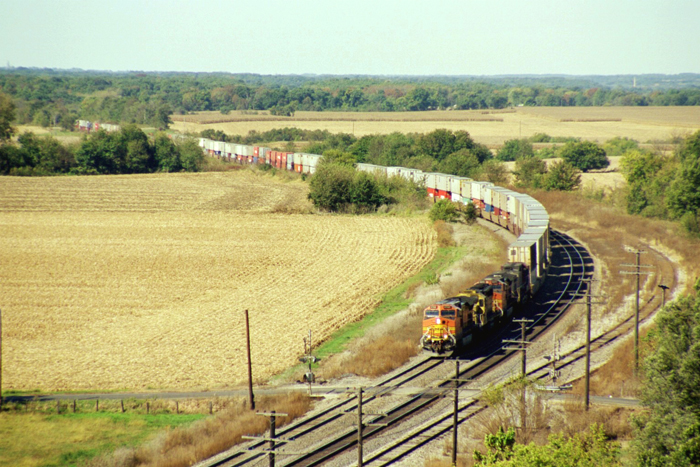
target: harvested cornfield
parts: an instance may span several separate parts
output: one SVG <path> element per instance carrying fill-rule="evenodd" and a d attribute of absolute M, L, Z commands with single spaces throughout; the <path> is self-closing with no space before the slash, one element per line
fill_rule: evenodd
<path fill-rule="evenodd" d="M 311 328 L 315 339 L 323 339 L 345 323 L 361 317 L 377 305 L 383 293 L 427 264 L 435 254 L 434 233 L 425 221 L 408 218 L 308 215 L 307 184 L 244 171 L 223 173 L 39 178 L 0 177 L 0 263 L 0 290 L 3 324 L 3 389 L 73 389 L 216 388 L 240 384 L 246 378 L 243 310 L 249 308 L 254 378 L 261 380 L 294 364 L 303 351 L 303 338 Z"/>

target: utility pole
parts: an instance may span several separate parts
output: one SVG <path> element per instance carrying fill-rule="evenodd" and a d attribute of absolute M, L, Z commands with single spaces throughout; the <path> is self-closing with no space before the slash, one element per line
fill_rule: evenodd
<path fill-rule="evenodd" d="M 0 409 L 1 409 L 3 401 L 2 394 L 2 312 L 0 308 Z"/>
<path fill-rule="evenodd" d="M 363 426 L 363 422 L 362 418 L 363 414 L 362 403 L 362 399 L 363 391 L 361 387 L 358 390 L 358 396 L 357 394 L 358 402 L 358 415 L 357 413 L 358 421 L 358 430 L 357 434 L 358 438 L 358 467 L 363 467 L 363 440 L 362 436 Z"/>
<path fill-rule="evenodd" d="M 358 454 L 358 467 L 363 467 L 363 429 L 364 425 L 363 418 L 363 402 L 362 398 L 363 394 L 363 389 L 359 386 L 357 395 L 358 399 L 358 404 L 357 409 L 358 411 L 357 416 L 358 426 L 357 430 Z M 379 415 L 386 416 L 386 413 L 380 412 L 368 412 L 367 415 Z M 387 426 L 387 423 L 371 423 L 366 426 Z"/>
<path fill-rule="evenodd" d="M 250 341 L 249 322 L 249 318 L 248 311 L 246 308 L 245 313 L 246 339 L 247 354 L 248 376 L 248 388 L 250 409 L 255 411 L 255 404 L 253 391 L 252 378 L 252 369 L 251 356 Z"/>
<path fill-rule="evenodd" d="M 266 412 L 259 412 L 255 415 L 267 416 L 270 417 L 270 434 L 269 438 L 265 438 L 248 436 L 242 436 L 242 439 L 264 441 L 270 442 L 268 451 L 269 467 L 275 467 L 275 453 L 276 443 L 287 443 L 287 440 L 277 439 L 276 436 L 276 417 L 281 416 L 286 416 L 289 414 L 283 413 L 277 413 L 274 410 L 268 413 Z"/>
<path fill-rule="evenodd" d="M 455 376 L 454 399 L 453 429 L 453 438 L 452 461 L 452 467 L 456 467 L 457 458 L 458 438 L 458 407 L 459 391 L 458 393 L 459 385 L 460 368 L 459 360 L 455 360 Z"/>
<path fill-rule="evenodd" d="M 590 353 L 591 331 L 591 308 L 592 304 L 604 304 L 604 302 L 592 302 L 591 297 L 602 298 L 601 296 L 595 296 L 591 294 L 592 282 L 597 281 L 598 280 L 590 278 L 581 280 L 588 285 L 587 286 L 585 294 L 574 294 L 574 297 L 586 297 L 586 348 L 585 371 L 585 410 L 588 411 L 590 406 Z"/>
<path fill-rule="evenodd" d="M 527 376 L 526 364 L 526 360 L 527 344 L 530 344 L 526 339 L 526 324 L 534 322 L 533 320 L 523 318 L 521 319 L 514 319 L 513 322 L 520 323 L 521 327 L 521 340 L 503 340 L 503 343 L 514 344 L 518 344 L 518 347 L 504 347 L 505 350 L 515 350 L 520 351 L 522 356 L 521 367 L 521 372 L 523 377 Z"/>
<path fill-rule="evenodd" d="M 619 266 L 632 267 L 636 269 L 633 271 L 620 271 L 620 274 L 627 275 L 636 275 L 636 289 L 635 312 L 634 352 L 634 370 L 636 376 L 638 372 L 639 362 L 639 306 L 640 284 L 640 275 L 645 274 L 653 274 L 653 272 L 647 271 L 642 271 L 641 268 L 651 268 L 654 266 L 648 265 L 644 265 L 640 263 L 640 258 L 641 254 L 647 252 L 644 250 L 633 250 L 635 251 L 630 251 L 636 255 L 636 264 L 627 264 L 624 263 Z"/>

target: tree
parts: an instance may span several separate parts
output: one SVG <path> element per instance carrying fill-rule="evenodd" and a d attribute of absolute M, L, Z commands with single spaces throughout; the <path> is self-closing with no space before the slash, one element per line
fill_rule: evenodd
<path fill-rule="evenodd" d="M 437 129 L 421 136 L 418 141 L 418 147 L 422 153 L 430 156 L 438 161 L 442 161 L 449 155 L 455 152 L 455 144 L 456 138 L 452 131 L 445 129 Z"/>
<path fill-rule="evenodd" d="M 351 202 L 354 176 L 355 172 L 353 168 L 342 164 L 326 163 L 318 166 L 315 173 L 311 178 L 309 185 L 309 198 L 318 208 L 330 211 L 340 211 L 345 209 Z"/>
<path fill-rule="evenodd" d="M 656 349 L 644 360 L 644 381 L 641 400 L 651 411 L 634 419 L 635 431 L 635 449 L 639 466 L 690 466 L 700 464 L 700 298 L 696 295 L 683 297 L 667 306 L 656 317 L 657 327 L 653 335 Z M 700 283 L 696 282 L 695 291 L 700 292 Z"/>
<path fill-rule="evenodd" d="M 603 147 L 608 157 L 621 156 L 630 151 L 637 150 L 639 149 L 639 145 L 636 140 L 625 137 L 618 137 L 620 136 L 612 138 L 604 143 Z"/>
<path fill-rule="evenodd" d="M 543 176 L 547 171 L 546 163 L 542 160 L 532 156 L 530 157 L 524 157 L 516 161 L 513 173 L 516 178 L 515 181 L 516 186 L 523 187 L 540 188 L 542 183 Z"/>
<path fill-rule="evenodd" d="M 675 178 L 668 188 L 667 205 L 671 214 L 675 218 L 687 217 L 684 223 L 688 226 L 697 225 L 700 214 L 700 130 L 686 139 L 678 153 L 680 163 Z"/>
<path fill-rule="evenodd" d="M 364 212 L 372 211 L 388 201 L 380 194 L 379 187 L 372 175 L 365 172 L 356 172 L 350 191 L 350 201 L 357 207 L 359 211 Z"/>
<path fill-rule="evenodd" d="M 555 162 L 548 168 L 548 172 L 544 176 L 542 182 L 542 186 L 545 190 L 550 191 L 558 190 L 559 191 L 572 191 L 578 188 L 581 183 L 581 173 L 577 168 L 564 161 L 558 161 L 560 162 Z"/>
<path fill-rule="evenodd" d="M 593 142 L 587 141 L 575 142 L 571 141 L 566 143 L 564 147 L 560 149 L 559 155 L 565 161 L 584 172 L 591 170 L 599 169 L 607 167 L 610 163 L 603 148 Z"/>
<path fill-rule="evenodd" d="M 15 117 L 15 111 L 16 107 L 11 97 L 1 92 L 0 93 L 0 143 L 10 139 L 15 132 L 15 130 L 11 124 Z"/>
<path fill-rule="evenodd" d="M 488 160 L 482 164 L 480 172 L 477 176 L 478 179 L 490 182 L 496 185 L 503 185 L 507 183 L 509 179 L 509 173 L 504 163 L 494 159 Z"/>
<path fill-rule="evenodd" d="M 194 138 L 186 138 L 175 144 L 180 154 L 182 167 L 185 171 L 192 172 L 196 172 L 200 171 L 205 159 L 202 149 Z"/>
<path fill-rule="evenodd" d="M 502 161 L 514 161 L 524 157 L 529 157 L 534 155 L 534 152 L 532 143 L 526 139 L 513 139 L 505 142 L 503 147 L 498 152 L 495 159 Z"/>
<path fill-rule="evenodd" d="M 178 149 L 172 141 L 165 133 L 157 133 L 154 140 L 155 163 L 157 164 L 158 169 L 164 172 L 177 172 L 182 170 L 182 163 Z"/>
<path fill-rule="evenodd" d="M 356 163 L 356 159 L 354 155 L 348 152 L 345 152 L 338 149 L 330 149 L 323 152 L 323 156 L 322 163 L 334 163 L 339 164 L 346 165 L 350 167 L 354 167 Z"/>
<path fill-rule="evenodd" d="M 451 154 L 439 164 L 439 171 L 443 173 L 466 177 L 472 177 L 474 172 L 480 167 L 478 158 L 468 149 L 463 149 Z"/>
<path fill-rule="evenodd" d="M 663 193 L 665 186 L 660 189 L 657 179 L 659 174 L 666 164 L 665 158 L 659 154 L 650 152 L 643 152 L 639 150 L 630 150 L 623 155 L 620 161 L 621 171 L 627 182 L 626 205 L 627 213 L 634 214 L 639 214 L 643 213 L 651 206 L 662 201 Z"/>

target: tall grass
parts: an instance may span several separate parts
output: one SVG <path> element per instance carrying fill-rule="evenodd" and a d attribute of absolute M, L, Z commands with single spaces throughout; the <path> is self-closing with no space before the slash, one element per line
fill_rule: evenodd
<path fill-rule="evenodd" d="M 256 411 L 250 410 L 245 399 L 240 399 L 238 403 L 216 415 L 195 423 L 190 426 L 172 429 L 161 433 L 142 446 L 135 448 L 121 448 L 109 454 L 98 457 L 87 463 L 85 467 L 186 467 L 224 451 L 241 442 L 244 435 L 259 435 L 265 433 L 269 426 L 269 418 L 255 414 L 259 411 L 268 412 L 272 410 L 289 415 L 277 418 L 277 426 L 283 426 L 307 412 L 310 407 L 310 398 L 303 394 L 296 393 L 280 396 L 259 398 L 256 402 Z"/>
<path fill-rule="evenodd" d="M 661 306 L 661 289 L 657 286 L 664 284 L 672 288 L 667 295 L 667 301 L 671 301 L 672 293 L 684 293 L 700 273 L 700 264 L 696 260 L 700 242 L 686 237 L 674 223 L 629 215 L 616 206 L 584 198 L 574 193 L 556 192 L 537 192 L 531 194 L 543 204 L 550 214 L 553 228 L 569 232 L 583 243 L 600 262 L 598 269 L 600 283 L 595 293 L 604 296 L 605 305 L 597 305 L 593 311 L 593 320 L 598 319 L 614 311 L 619 307 L 626 307 L 624 313 L 630 317 L 634 311 L 633 297 L 636 289 L 636 276 L 624 275 L 619 271 L 634 269 L 621 264 L 633 264 L 636 258 L 629 250 L 644 249 L 640 263 L 653 266 L 646 271 L 653 271 L 653 275 L 641 276 L 640 314 L 642 318 Z M 640 383 L 634 373 L 633 342 L 629 340 L 617 348 L 608 363 L 596 371 L 591 381 L 592 394 L 634 396 Z M 580 316 L 569 324 L 570 330 L 582 329 L 584 319 Z M 671 254 L 670 259 L 664 254 Z"/>

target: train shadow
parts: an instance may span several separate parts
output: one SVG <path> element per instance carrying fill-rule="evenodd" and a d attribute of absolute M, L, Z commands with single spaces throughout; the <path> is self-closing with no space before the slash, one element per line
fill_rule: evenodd
<path fill-rule="evenodd" d="M 594 261 L 588 251 L 578 242 L 566 234 L 553 230 L 551 237 L 551 255 L 547 278 L 540 289 L 529 302 L 523 305 L 509 318 L 503 321 L 493 328 L 475 337 L 470 345 L 453 353 L 453 358 L 473 360 L 491 355 L 505 355 L 504 340 L 521 340 L 521 324 L 513 322 L 513 319 L 524 319 L 534 321 L 526 333 L 526 339 L 530 340 L 561 317 L 572 300 L 586 293 L 590 283 L 585 281 L 593 277 L 594 269 Z"/>

